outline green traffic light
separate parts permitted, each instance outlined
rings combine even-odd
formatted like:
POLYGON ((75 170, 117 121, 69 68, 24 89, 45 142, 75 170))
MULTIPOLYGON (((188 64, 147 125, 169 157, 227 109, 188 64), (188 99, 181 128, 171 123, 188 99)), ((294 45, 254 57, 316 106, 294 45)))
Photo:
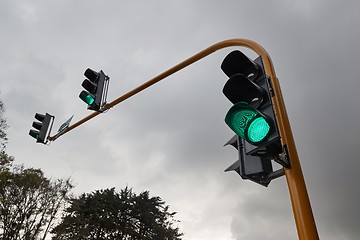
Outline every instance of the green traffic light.
POLYGON ((89 105, 92 105, 93 104, 95 100, 92 95, 85 91, 82 91, 79 96, 80 98, 81 99, 86 103, 89 105))
POLYGON ((256 110, 248 104, 244 102, 239 102, 232 107, 228 112, 225 118, 226 124, 238 135, 242 138, 249 142, 254 144, 259 143, 267 137, 270 132, 271 128, 269 123, 266 118, 262 115, 256 110))

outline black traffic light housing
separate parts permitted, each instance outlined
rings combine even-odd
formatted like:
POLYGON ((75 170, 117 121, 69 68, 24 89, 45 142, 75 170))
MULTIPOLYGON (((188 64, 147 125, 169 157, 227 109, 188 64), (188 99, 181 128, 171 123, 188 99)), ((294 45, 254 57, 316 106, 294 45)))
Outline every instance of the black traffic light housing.
POLYGON ((237 134, 224 145, 233 145, 238 151, 239 159, 224 171, 234 170, 244 179, 249 179, 266 187, 272 179, 283 175, 282 169, 274 172, 272 166, 271 160, 273 159, 282 164, 280 153, 283 154, 283 148, 281 144, 279 131, 272 101, 273 92, 270 79, 266 76, 261 57, 259 57, 253 61, 240 51, 236 50, 226 56, 220 67, 229 78, 223 89, 223 93, 234 105, 228 112, 225 119, 228 126, 237 134), (257 129, 261 130, 255 131, 257 129))
POLYGON ((84 102, 88 104, 88 108, 86 109, 97 111, 101 111, 101 109, 104 105, 106 102, 108 87, 109 81, 109 77, 105 75, 105 73, 101 70, 97 72, 89 68, 84 72, 85 77, 88 78, 83 81, 82 86, 85 90, 82 91, 79 96, 84 102))
POLYGON ((277 125, 276 117, 271 98, 273 94, 270 80, 265 73, 261 57, 259 57, 254 61, 251 60, 240 51, 236 50, 227 55, 222 63, 221 68, 229 78, 224 87, 223 90, 224 95, 235 105, 242 101, 249 106, 248 109, 253 109, 254 113, 263 116, 269 124, 269 133, 260 141, 255 143, 250 140, 243 138, 245 141, 247 154, 263 156, 264 154, 269 155, 276 155, 282 151, 281 146, 280 137, 277 125))
POLYGON ((47 113, 45 115, 38 113, 35 114, 35 120, 36 118, 39 122, 34 121, 32 125, 36 130, 31 129, 29 132, 29 135, 35 138, 37 143, 41 143, 46 144, 47 142, 47 138, 49 135, 51 131, 54 120, 55 117, 47 113))

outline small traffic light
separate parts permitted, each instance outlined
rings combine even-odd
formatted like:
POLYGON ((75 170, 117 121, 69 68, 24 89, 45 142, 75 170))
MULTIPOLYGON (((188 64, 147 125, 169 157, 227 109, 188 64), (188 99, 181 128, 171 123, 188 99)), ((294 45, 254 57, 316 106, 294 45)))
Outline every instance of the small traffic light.
POLYGON ((54 119, 54 116, 51 115, 47 113, 45 115, 37 113, 35 115, 35 119, 36 119, 41 122, 37 122, 35 120, 31 126, 38 130, 35 130, 31 129, 29 132, 29 135, 35 138, 37 143, 41 143, 46 144, 47 140, 47 138, 49 135, 50 134, 54 119))
POLYGON ((97 72, 89 68, 85 71, 84 75, 88 78, 83 81, 82 85, 85 90, 82 91, 79 96, 84 102, 88 104, 88 109, 91 110, 97 111, 101 111, 101 109, 106 102, 107 93, 108 87, 109 77, 105 75, 105 73, 101 70, 97 72))
POLYGON ((225 145, 232 145, 239 151, 239 160, 229 167, 226 171, 234 170, 239 173, 243 179, 249 179, 265 186, 267 186, 274 177, 279 175, 279 172, 273 172, 271 159, 281 162, 279 155, 283 153, 276 117, 273 107, 272 98, 273 93, 270 80, 265 73, 261 57, 259 57, 253 61, 241 52, 237 50, 227 55, 222 63, 221 68, 229 78, 223 89, 224 94, 234 105, 230 108, 225 117, 225 123, 237 134, 225 145))

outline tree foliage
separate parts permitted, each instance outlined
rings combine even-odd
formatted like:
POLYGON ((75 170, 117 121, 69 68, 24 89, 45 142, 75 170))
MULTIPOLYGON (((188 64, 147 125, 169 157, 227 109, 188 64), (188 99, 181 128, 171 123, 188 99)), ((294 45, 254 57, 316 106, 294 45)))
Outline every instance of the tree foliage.
POLYGON ((7 138, 6 130, 8 127, 5 117, 4 118, 5 107, 2 101, 0 99, 0 153, 4 153, 5 146, 7 142, 8 139, 7 138))
POLYGON ((3 169, 0 173, 0 238, 9 240, 14 239, 22 239, 27 240, 44 239, 48 235, 61 211, 65 206, 69 197, 69 192, 73 187, 68 179, 65 180, 61 179, 54 181, 47 179, 44 174, 40 169, 26 168, 22 166, 11 166, 7 169, 3 169))
POLYGON ((150 197, 148 191, 143 192, 138 195, 132 192, 132 189, 127 187, 119 192, 116 192, 114 188, 102 190, 98 190, 91 193, 81 195, 79 198, 72 199, 71 206, 66 209, 66 213, 62 219, 61 223, 53 229, 53 240, 61 240, 70 239, 74 240, 87 239, 117 239, 132 240, 139 239, 174 240, 181 239, 182 233, 180 233, 178 228, 173 226, 176 221, 174 218, 175 212, 170 213, 164 201, 159 197, 150 197))

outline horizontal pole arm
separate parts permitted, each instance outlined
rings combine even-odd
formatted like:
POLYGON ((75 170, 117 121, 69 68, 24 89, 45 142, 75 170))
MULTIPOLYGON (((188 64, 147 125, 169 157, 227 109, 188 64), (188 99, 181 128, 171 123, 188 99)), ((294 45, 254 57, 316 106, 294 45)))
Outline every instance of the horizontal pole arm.
MULTIPOLYGON (((158 82, 169 76, 190 65, 205 57, 218 50, 228 47, 236 46, 240 46, 247 47, 253 50, 264 58, 264 63, 271 63, 269 64, 264 64, 266 72, 275 75, 275 71, 270 58, 265 49, 255 42, 247 39, 229 39, 217 43, 201 51, 189 58, 158 75, 139 86, 119 97, 111 102, 107 104, 102 108, 102 112, 111 108, 127 99, 149 87, 158 82)), ((94 112, 68 127, 61 136, 100 114, 101 112, 94 112)), ((49 136, 48 139, 50 141, 55 141, 58 137, 54 136, 49 136)))

